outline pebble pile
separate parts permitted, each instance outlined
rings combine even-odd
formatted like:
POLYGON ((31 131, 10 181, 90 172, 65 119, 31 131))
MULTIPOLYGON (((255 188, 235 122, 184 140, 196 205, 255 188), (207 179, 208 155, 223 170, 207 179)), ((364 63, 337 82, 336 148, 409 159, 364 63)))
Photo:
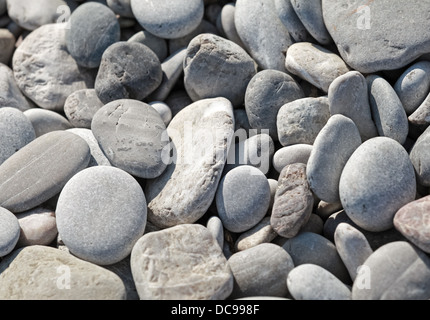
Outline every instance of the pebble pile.
POLYGON ((251 299, 295 300, 430 300, 430 0, 315 0, 94 0, 0 0, 0 299, 216 300, 251 299))

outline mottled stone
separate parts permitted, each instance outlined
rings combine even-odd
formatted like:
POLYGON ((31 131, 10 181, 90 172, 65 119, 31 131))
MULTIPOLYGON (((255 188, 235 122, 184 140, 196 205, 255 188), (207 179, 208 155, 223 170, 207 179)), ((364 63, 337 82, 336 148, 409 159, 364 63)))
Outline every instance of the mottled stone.
POLYGON ((36 207, 36 208, 20 213, 16 214, 20 228, 20 236, 16 247, 21 247, 35 245, 50 245, 56 238, 58 233, 56 223, 55 212, 43 207, 36 207))
POLYGON ((23 111, 30 109, 30 105, 20 90, 15 80, 13 72, 7 65, 0 63, 0 107, 12 107, 17 109, 23 111))
POLYGON ((17 218, 13 213, 6 209, 0 207, 0 257, 3 257, 7 255, 12 252, 16 245, 20 236, 20 227, 17 218))
POLYGON ((95 89, 83 89, 74 92, 70 95, 66 99, 64 107, 64 112, 67 118, 72 125, 77 128, 84 128, 91 129, 91 122, 94 115, 104 104, 100 100, 97 95, 95 89))
POLYGON ((300 163, 307 164, 312 150, 312 145, 306 144, 296 144, 278 149, 275 153, 273 157, 273 166, 276 171, 280 173, 285 166, 296 163, 300 163))
POLYGON ((239 45, 243 48, 246 48, 242 41, 237 32, 235 22, 235 2, 230 2, 223 6, 219 16, 220 24, 222 30, 226 38, 234 42, 239 45))
POLYGON ((36 137, 39 137, 49 132, 61 130, 65 130, 69 129, 73 127, 71 123, 63 116, 55 111, 37 108, 32 108, 23 112, 24 114, 31 123, 34 129, 36 137))
POLYGON ((270 217, 265 217, 255 226, 247 231, 240 234, 235 243, 235 251, 242 251, 256 246, 263 243, 270 243, 278 235, 272 227, 270 223, 270 217))

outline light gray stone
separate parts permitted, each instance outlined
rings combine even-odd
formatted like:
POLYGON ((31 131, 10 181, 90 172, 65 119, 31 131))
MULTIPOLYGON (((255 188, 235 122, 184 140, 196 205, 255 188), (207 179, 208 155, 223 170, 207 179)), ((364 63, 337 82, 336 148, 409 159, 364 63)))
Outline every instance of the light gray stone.
POLYGON ((208 220, 206 226, 207 228, 212 234, 221 248, 225 247, 224 246, 224 228, 221 219, 217 216, 211 216, 208 220))
POLYGON ((36 208, 20 213, 16 214, 20 228, 20 236, 17 245, 18 248, 26 246, 37 245, 50 245, 56 238, 58 233, 56 225, 55 211, 42 207, 36 207, 36 208))
POLYGON ((410 159, 415 170, 417 180, 419 184, 426 187, 430 187, 430 155, 429 151, 430 137, 430 130, 428 127, 418 138, 414 144, 410 152, 410 159))
POLYGON ((274 239, 275 239, 278 234, 273 229, 270 223, 270 217, 264 217, 257 225, 247 231, 240 234, 235 243, 235 251, 242 251, 256 246, 263 243, 270 243, 274 239))
POLYGON ((17 109, 23 111, 30 109, 30 105, 16 83, 15 78, 13 72, 7 65, 0 63, 0 107, 12 107, 17 109))
POLYGON ((245 48, 245 46, 242 41, 237 32, 235 22, 235 3, 233 2, 229 2, 231 3, 228 3, 223 6, 219 16, 221 28, 224 33, 226 38, 234 42, 243 48, 245 48))
POLYGON ((32 108, 23 112, 24 114, 31 123, 34 129, 36 137, 39 137, 49 132, 61 130, 65 130, 69 129, 73 127, 71 123, 65 117, 58 113, 54 111, 45 109, 37 108, 32 108))
POLYGON ((166 127, 167 127, 170 122, 172 118, 172 112, 168 105, 163 102, 159 101, 154 101, 149 103, 149 105, 155 109, 160 115, 166 127))
POLYGON ((7 29, 0 29, 0 48, 1 46, 2 50, 0 53, 0 63, 6 64, 7 65, 11 59, 12 56, 15 49, 15 44, 16 40, 14 35, 7 29))
POLYGON ((77 128, 84 128, 91 129, 91 122, 94 115, 104 104, 100 100, 97 95, 95 89, 83 89, 74 92, 70 95, 66 99, 64 107, 64 112, 67 118, 72 125, 77 128))
POLYGON ((296 144, 280 148, 274 153, 273 160, 273 166, 276 171, 280 173, 285 166, 296 163, 300 163, 307 164, 312 150, 313 145, 305 144, 296 144))
POLYGON ((312 38, 300 19, 297 15, 292 4, 290 0, 275 0, 275 4, 276 10, 281 21, 285 26, 289 32, 292 38, 297 42, 306 42, 311 40, 312 38))
POLYGON ((274 179, 269 178, 268 180, 270 189, 271 200, 270 201, 269 209, 273 207, 274 199, 275 198, 276 190, 278 185, 278 181, 274 179))
POLYGON ((131 1, 129 0, 106 0, 107 5, 110 7, 113 12, 121 16, 121 17, 134 18, 134 15, 131 8, 131 1))
POLYGON ((0 257, 4 257, 13 251, 19 239, 20 235, 20 228, 17 217, 13 213, 6 209, 0 207, 0 257))
POLYGON ((131 37, 126 41, 131 42, 138 42, 147 46, 157 55, 158 59, 162 62, 167 58, 168 54, 168 48, 166 40, 162 38, 156 36, 145 30, 138 32, 131 37))

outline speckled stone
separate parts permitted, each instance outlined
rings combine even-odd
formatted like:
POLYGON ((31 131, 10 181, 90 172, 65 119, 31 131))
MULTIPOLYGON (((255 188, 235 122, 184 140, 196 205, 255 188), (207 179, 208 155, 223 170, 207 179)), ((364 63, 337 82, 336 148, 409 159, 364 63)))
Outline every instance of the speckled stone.
POLYGON ((65 102, 64 108, 64 112, 71 125, 77 128, 84 128, 91 129, 91 122, 94 115, 104 104, 100 100, 97 95, 95 89, 83 89, 74 92, 68 96, 65 102))
POLYGON ((73 127, 71 123, 63 116, 55 111, 38 108, 32 108, 23 112, 24 114, 31 123, 34 129, 36 137, 39 137, 49 132, 61 130, 65 130, 69 129, 73 127))
POLYGON ((56 238, 58 233, 56 223, 55 212, 49 209, 42 207, 36 207, 36 208, 20 213, 16 214, 20 228, 20 236, 16 247, 21 247, 35 245, 50 245, 56 238))
POLYGON ((16 83, 15 78, 13 72, 7 65, 0 63, 0 107, 12 107, 17 109, 23 111, 30 109, 30 105, 16 83))
POLYGON ((0 207, 0 257, 4 257, 13 251, 17 243, 20 236, 20 228, 17 217, 13 213, 6 209, 0 207))

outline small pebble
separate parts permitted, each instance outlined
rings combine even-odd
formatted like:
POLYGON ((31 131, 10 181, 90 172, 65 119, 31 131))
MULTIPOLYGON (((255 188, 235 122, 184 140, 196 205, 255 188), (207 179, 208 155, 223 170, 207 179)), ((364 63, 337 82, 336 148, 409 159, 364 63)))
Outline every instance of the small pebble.
POLYGON ((221 248, 223 248, 224 244, 224 228, 221 219, 217 216, 213 216, 208 219, 206 227, 212 234, 221 248))
POLYGON ((90 129, 92 119, 95 114, 104 104, 100 100, 97 95, 95 89, 83 89, 74 92, 70 95, 67 98, 64 105, 64 112, 71 125, 77 128, 85 128, 90 129))
POLYGON ((423 125, 427 127, 430 125, 430 92, 422 103, 408 118, 409 122, 412 124, 419 125, 423 125))
POLYGON ((163 62, 167 58, 168 54, 168 48, 166 40, 162 38, 156 36, 145 30, 138 32, 131 37, 126 41, 131 42, 137 42, 147 46, 149 48, 156 54, 160 62, 163 62))
POLYGON ((240 234, 235 243, 235 251, 242 251, 256 246, 263 243, 268 243, 275 239, 278 234, 273 229, 270 223, 270 217, 264 217, 257 225, 247 231, 240 234))
POLYGON ((155 109, 158 112, 162 119, 166 127, 167 127, 172 118, 172 114, 171 110, 168 105, 163 102, 159 101, 153 101, 155 102, 150 102, 149 105, 155 109))
POLYGON ((296 163, 300 163, 307 164, 312 150, 312 145, 306 144, 296 144, 280 148, 276 151, 273 157, 273 166, 276 171, 280 173, 285 166, 290 165, 296 163))
POLYGON ((61 130, 65 130, 69 129, 73 127, 71 123, 63 116, 55 111, 38 108, 32 108, 23 112, 24 114, 31 123, 34 129, 36 137, 39 137, 49 132, 61 130))
POLYGON ((27 211, 16 214, 20 228, 20 236, 16 247, 20 247, 36 245, 50 245, 56 238, 58 233, 56 223, 55 212, 43 207, 38 207, 27 211))
POLYGON ((13 213, 8 210, 4 208, 0 208, 0 257, 3 257, 7 255, 12 252, 16 245, 20 236, 20 228, 17 217, 13 213))

